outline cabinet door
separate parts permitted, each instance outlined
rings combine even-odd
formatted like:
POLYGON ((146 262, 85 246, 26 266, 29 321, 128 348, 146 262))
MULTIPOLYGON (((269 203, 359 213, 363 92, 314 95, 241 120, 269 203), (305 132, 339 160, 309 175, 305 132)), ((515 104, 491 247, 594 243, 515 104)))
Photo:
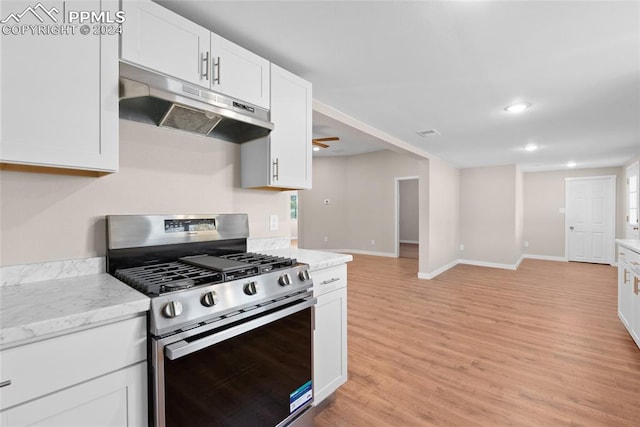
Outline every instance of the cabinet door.
POLYGON ((269 109, 270 103, 270 63, 265 59, 221 37, 214 33, 210 33, 211 42, 212 80, 211 89, 215 91, 264 108, 269 109))
POLYGON ((312 87, 310 83, 295 75, 277 66, 272 64, 271 81, 271 119, 274 124, 274 130, 270 133, 272 169, 272 185, 279 187, 288 188, 307 189, 311 188, 312 147, 311 143, 312 123, 312 87))
POLYGON ((633 274, 628 264, 624 260, 620 259, 618 265, 618 315, 620 319, 630 333, 632 329, 632 320, 633 290, 632 286, 633 274))
POLYGON ((33 35, 28 31, 23 34, 6 34, 8 28, 28 28, 32 23, 48 30, 66 28, 61 14, 66 10, 93 11, 107 10, 113 13, 117 10, 118 1, 60 1, 42 0, 34 7, 31 1, 4 1, 0 2, 0 18, 15 17, 3 25, 3 33, 0 37, 0 160, 9 163, 107 171, 117 171, 118 157, 118 34, 107 35, 83 34, 76 28, 75 33, 64 33, 57 35, 33 35), (20 15, 28 10, 36 11, 20 15))
POLYGON ((314 350, 313 382, 314 388, 314 405, 318 404, 334 392, 341 385, 347 381, 347 288, 341 288, 318 297, 315 309, 315 325, 313 346, 314 350))
POLYGON ((129 426, 134 427, 147 425, 147 376, 146 361, 115 372, 60 391, 1 412, 0 418, 7 427, 18 426, 105 426, 114 427, 129 426))
POLYGON ((210 31, 149 0, 143 1, 130 1, 124 0, 123 7, 126 18, 121 44, 121 59, 207 88, 210 86, 210 74, 209 39, 210 31))
POLYGON ((629 325, 629 330, 634 340, 639 347, 640 345, 640 269, 637 271, 631 270, 630 285, 631 290, 630 295, 631 299, 630 306, 630 316, 628 317, 629 325))

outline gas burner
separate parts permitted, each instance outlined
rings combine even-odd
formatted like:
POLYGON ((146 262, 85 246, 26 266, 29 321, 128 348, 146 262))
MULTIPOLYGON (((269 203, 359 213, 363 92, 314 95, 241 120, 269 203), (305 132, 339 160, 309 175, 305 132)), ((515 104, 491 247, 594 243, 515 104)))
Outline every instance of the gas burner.
POLYGON ((201 285, 219 283, 224 281, 224 277, 221 273, 210 270, 204 269, 178 262, 171 262, 159 264, 130 268, 120 269, 115 272, 115 276, 119 279, 133 287, 149 295, 153 295, 185 289, 201 285))

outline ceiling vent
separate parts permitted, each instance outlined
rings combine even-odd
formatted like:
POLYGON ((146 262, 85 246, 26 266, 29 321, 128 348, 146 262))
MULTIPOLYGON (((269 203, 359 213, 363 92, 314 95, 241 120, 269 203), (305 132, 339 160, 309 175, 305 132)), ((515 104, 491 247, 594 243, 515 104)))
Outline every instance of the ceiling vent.
POLYGON ((426 129, 422 130, 419 130, 415 132, 422 137, 439 136, 440 134, 440 132, 435 129, 426 129))

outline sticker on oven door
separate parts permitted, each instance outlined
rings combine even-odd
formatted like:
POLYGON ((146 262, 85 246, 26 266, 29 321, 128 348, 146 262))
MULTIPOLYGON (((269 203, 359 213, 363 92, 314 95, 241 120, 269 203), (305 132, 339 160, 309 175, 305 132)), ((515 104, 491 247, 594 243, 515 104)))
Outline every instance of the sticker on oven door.
POLYGON ((290 413, 293 413, 294 411, 313 399, 312 383, 311 380, 306 383, 290 394, 290 413))

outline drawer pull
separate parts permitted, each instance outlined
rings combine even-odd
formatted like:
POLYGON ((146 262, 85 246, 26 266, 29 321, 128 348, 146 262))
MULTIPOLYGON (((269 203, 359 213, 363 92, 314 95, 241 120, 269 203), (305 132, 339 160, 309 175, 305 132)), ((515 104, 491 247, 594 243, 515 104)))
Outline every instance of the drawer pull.
POLYGON ((323 285, 329 284, 340 280, 340 278, 333 278, 321 282, 320 284, 323 285))
POLYGON ((11 380, 8 380, 0 382, 0 388, 5 387, 11 385, 12 381, 11 380))
POLYGON ((640 265, 640 263, 636 262, 637 261, 632 261, 631 264, 636 265, 640 265))
POLYGON ((628 276, 629 270, 628 272, 626 268, 623 271, 623 280, 624 284, 627 284, 628 282, 628 276))
POLYGON ((634 294, 637 295, 638 295, 638 290, 639 292, 638 286, 640 282, 640 279, 638 277, 634 277, 634 294))

